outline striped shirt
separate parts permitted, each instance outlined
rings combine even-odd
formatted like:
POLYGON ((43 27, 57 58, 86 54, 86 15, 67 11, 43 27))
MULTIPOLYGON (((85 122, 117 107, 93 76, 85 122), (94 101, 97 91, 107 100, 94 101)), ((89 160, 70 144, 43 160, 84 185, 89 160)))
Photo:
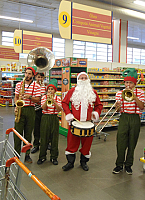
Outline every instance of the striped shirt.
MULTIPOLYGON (((42 113, 45 114, 56 114, 60 113, 57 111, 55 105, 54 107, 54 103, 53 105, 48 107, 48 105, 46 109, 47 110, 42 110, 42 113)), ((57 97, 55 93, 54 99, 60 107, 62 106, 61 103, 61 99, 58 95, 57 97)), ((44 95, 41 100, 41 108, 42 106, 45 102, 47 98, 47 95, 44 95)))
MULTIPOLYGON (((120 92, 117 92, 116 97, 116 101, 121 101, 122 105, 121 103, 121 111, 119 112, 124 112, 126 113, 133 114, 135 113, 141 115, 142 111, 137 105, 135 101, 136 100, 134 100, 130 102, 124 100, 123 99, 122 96, 122 91, 118 91, 120 92), (124 101, 124 111, 123 108, 123 102, 124 101)), ((140 89, 137 89, 137 95, 136 93, 136 89, 134 89, 134 93, 138 98, 139 100, 143 102, 145 101, 144 98, 144 91, 140 89)))
MULTIPOLYGON (((25 91, 24 89, 25 94, 28 94, 33 96, 34 97, 39 97, 41 96, 40 91, 40 86, 36 83, 33 81, 30 85, 26 84, 25 85, 25 91)), ((19 95, 20 89, 22 88, 23 82, 22 80, 22 82, 18 82, 16 85, 15 91, 16 92, 14 93, 19 95)), ((35 104, 32 100, 28 99, 23 99, 25 103, 24 107, 25 106, 35 106, 35 104)))
MULTIPOLYGON (((45 94, 46 90, 46 86, 45 85, 41 85, 40 87, 41 97, 45 94)), ((40 102, 35 104, 35 111, 39 110, 41 107, 41 100, 40 98, 40 102)))

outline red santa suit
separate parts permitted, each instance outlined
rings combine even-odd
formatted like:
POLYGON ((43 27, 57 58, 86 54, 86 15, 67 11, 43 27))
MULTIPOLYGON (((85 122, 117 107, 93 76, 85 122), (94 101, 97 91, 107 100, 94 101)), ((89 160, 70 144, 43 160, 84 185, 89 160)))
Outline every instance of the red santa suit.
MULTIPOLYGON (((66 120, 68 116, 72 114, 74 117, 80 121, 88 121, 92 119, 92 113, 97 114, 99 119, 99 117, 101 113, 101 111, 103 107, 98 96, 97 92, 94 89, 93 91, 96 96, 95 100, 93 103, 94 107, 90 104, 89 103, 87 108, 86 108, 83 102, 83 99, 77 109, 76 108, 73 104, 71 98, 75 90, 75 88, 73 88, 69 90, 64 99, 62 102, 62 106, 65 113, 66 115, 66 120), (71 103, 71 109, 70 111, 69 103, 71 103)), ((93 136, 87 137, 80 137, 76 136, 71 133, 71 126, 69 126, 67 138, 67 147, 65 153, 66 155, 70 154, 74 154, 78 149, 80 145, 80 141, 82 146, 80 150, 79 150, 86 158, 90 158, 91 155, 90 150, 93 138, 93 136)))

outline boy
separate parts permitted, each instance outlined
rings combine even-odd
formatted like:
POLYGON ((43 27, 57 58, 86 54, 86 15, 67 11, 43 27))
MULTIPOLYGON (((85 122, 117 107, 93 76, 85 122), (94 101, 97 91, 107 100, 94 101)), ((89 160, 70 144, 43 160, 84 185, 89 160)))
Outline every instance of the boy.
POLYGON ((123 165, 125 165, 125 170, 127 174, 131 175, 132 171, 131 167, 133 164, 134 152, 138 139, 141 125, 140 118, 141 113, 144 108, 144 91, 135 87, 137 82, 137 73, 135 69, 133 68, 129 68, 123 72, 124 81, 125 85, 125 89, 129 89, 129 90, 133 91, 133 95, 134 97, 133 101, 125 101, 122 97, 122 91, 119 91, 116 95, 116 99, 117 103, 116 104, 116 108, 120 110, 121 114, 119 121, 119 124, 117 136, 117 155, 116 166, 113 170, 113 174, 117 174, 124 170, 123 169, 123 165))
POLYGON ((47 95, 44 95, 41 100, 42 113, 43 113, 41 120, 40 131, 40 150, 39 159, 37 162, 37 164, 42 164, 46 159, 48 143, 50 140, 51 137, 51 145, 50 156, 50 160, 54 165, 58 165, 57 156, 58 158, 58 147, 59 129, 59 120, 57 116, 57 115, 61 110, 61 98, 57 96, 56 95, 55 93, 57 89, 57 81, 56 79, 52 79, 49 83, 49 84, 47 88, 47 95), (51 99, 52 103, 53 104, 49 106, 48 103, 48 99, 51 99))
MULTIPOLYGON (((34 146, 32 150, 31 151, 32 154, 37 152, 39 149, 40 141, 39 143, 40 137, 40 126, 42 114, 41 101, 40 99, 40 102, 35 104, 35 119, 34 134, 34 139, 33 146, 34 146)), ((40 85, 41 95, 41 97, 45 94, 46 90, 46 88, 44 84, 43 83, 44 77, 44 73, 41 73, 37 72, 35 76, 36 82, 36 83, 40 85)))

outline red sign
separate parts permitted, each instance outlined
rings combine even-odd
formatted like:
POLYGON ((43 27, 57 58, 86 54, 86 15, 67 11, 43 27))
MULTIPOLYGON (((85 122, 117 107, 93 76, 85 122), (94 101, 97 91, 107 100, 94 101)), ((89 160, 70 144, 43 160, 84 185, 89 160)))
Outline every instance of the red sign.
POLYGON ((14 48, 8 47, 0 46, 0 59, 3 60, 10 60, 19 61, 19 53, 15 53, 14 48))
POLYGON ((50 34, 39 33, 26 31, 23 31, 23 49, 22 47, 24 54, 26 51, 30 51, 35 48, 40 47, 45 47, 51 50, 52 50, 52 35, 50 34))
POLYGON ((90 11, 86 11, 77 9, 73 9, 72 12, 72 35, 74 34, 81 35, 85 37, 86 36, 91 36, 104 39, 106 38, 111 39, 111 25, 112 17, 108 15, 96 13, 94 13, 90 11))

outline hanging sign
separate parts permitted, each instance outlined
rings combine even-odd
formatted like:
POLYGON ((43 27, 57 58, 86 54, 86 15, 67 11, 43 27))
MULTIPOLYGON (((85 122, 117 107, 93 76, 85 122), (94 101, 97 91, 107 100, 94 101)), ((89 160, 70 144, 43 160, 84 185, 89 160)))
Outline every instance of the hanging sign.
POLYGON ((19 54, 15 52, 13 47, 11 47, 0 45, 0 60, 7 61, 12 60, 10 61, 17 62, 19 61, 19 54))
POLYGON ((111 40, 112 20, 112 12, 107 10, 102 9, 89 6, 82 5, 80 4, 63 1, 60 3, 59 12, 59 28, 60 34, 62 38, 77 40, 94 42, 111 44, 111 40))
POLYGON ((20 53, 28 53, 33 49, 39 47, 45 47, 51 50, 52 52, 52 34, 47 34, 43 33, 35 32, 20 30, 15 30, 14 35, 14 40, 13 38, 15 52, 20 53))

